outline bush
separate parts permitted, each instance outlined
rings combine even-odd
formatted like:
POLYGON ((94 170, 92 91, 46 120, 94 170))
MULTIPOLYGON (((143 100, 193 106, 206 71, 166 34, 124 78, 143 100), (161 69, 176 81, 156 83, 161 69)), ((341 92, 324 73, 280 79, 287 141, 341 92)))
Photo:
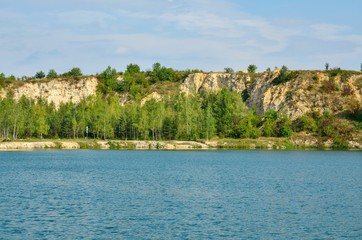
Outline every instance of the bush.
POLYGON ((227 68, 224 68, 225 73, 232 73, 235 71, 231 68, 229 67, 225 67, 227 68))
POLYGON ((255 73, 257 69, 257 66, 253 64, 249 65, 247 69, 249 73, 255 73))
POLYGON ((287 67, 285 66, 283 66, 279 73, 279 74, 274 80, 273 78, 272 84, 275 85, 276 85, 287 82, 292 79, 294 79, 298 77, 299 73, 298 71, 289 71, 287 67))
POLYGON ((40 71, 35 74, 35 78, 40 79, 45 78, 45 73, 42 71, 40 71))
POLYGON ((322 86, 322 90, 327 93, 330 93, 338 90, 339 88, 334 79, 330 79, 330 80, 324 82, 322 86))
POLYGON ((306 114, 301 117, 295 120, 292 125, 294 130, 294 131, 299 132, 305 131, 310 132, 316 132, 318 128, 317 125, 317 124, 314 118, 308 114, 306 114))
POLYGON ((51 69, 50 69, 46 77, 49 79, 53 79, 58 77, 58 75, 55 70, 51 69))

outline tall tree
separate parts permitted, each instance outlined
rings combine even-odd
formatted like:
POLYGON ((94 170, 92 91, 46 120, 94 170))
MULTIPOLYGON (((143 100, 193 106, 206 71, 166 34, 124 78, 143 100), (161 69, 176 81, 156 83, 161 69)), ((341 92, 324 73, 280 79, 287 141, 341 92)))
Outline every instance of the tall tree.
POLYGON ((48 134, 49 129, 49 125, 47 120, 46 111, 46 105, 41 99, 37 104, 33 106, 33 110, 35 115, 35 129, 36 133, 40 136, 40 139, 43 139, 43 136, 47 134, 48 134))

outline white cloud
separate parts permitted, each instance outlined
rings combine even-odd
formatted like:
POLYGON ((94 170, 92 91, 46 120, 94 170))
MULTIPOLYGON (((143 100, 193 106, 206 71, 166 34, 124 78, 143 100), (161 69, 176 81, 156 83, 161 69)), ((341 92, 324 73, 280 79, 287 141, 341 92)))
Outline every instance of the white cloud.
POLYGON ((2 59, 0 65, 13 71, 27 74, 28 69, 34 68, 36 70, 49 68, 52 63, 52 68, 67 69, 71 64, 88 68, 84 72, 94 73, 102 70, 103 66, 118 64, 122 69, 131 61, 149 67, 156 61, 178 68, 187 66, 209 70, 221 70, 228 65, 236 69, 243 68, 252 63, 265 67, 289 63, 306 67, 316 65, 325 58, 339 57, 345 59, 358 58, 362 44, 362 35, 353 32, 351 26, 321 23, 307 20, 289 21, 280 23, 266 17, 253 15, 243 12, 227 1, 205 0, 180 0, 176 1, 164 0, 106 1, 86 0, 63 1, 65 3, 34 0, 35 4, 52 7, 45 15, 39 15, 37 11, 16 12, 0 11, 0 37, 0 52, 2 59), (333 47, 333 51, 325 47, 327 44, 333 47))

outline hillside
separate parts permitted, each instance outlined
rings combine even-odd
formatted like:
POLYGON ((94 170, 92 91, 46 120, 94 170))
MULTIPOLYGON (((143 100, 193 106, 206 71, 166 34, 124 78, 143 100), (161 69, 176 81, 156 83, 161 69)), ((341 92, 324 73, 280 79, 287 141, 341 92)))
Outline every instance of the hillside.
MULTIPOLYGON (((291 78, 283 82, 275 82, 281 70, 276 70, 272 72, 256 73, 252 74, 244 73, 194 73, 185 78, 182 83, 175 83, 171 84, 167 82, 159 83, 152 85, 146 94, 142 96, 142 105, 148 100, 153 99, 160 100, 163 95, 168 95, 183 92, 187 94, 194 94, 202 92, 215 93, 224 88, 241 93, 246 103, 249 108, 255 108, 258 114, 263 114, 270 110, 275 110, 287 114, 291 119, 295 119, 309 112, 314 111, 321 113, 328 111, 336 114, 355 110, 362 101, 362 73, 349 71, 293 71, 291 78)), ((35 100, 40 98, 44 99, 49 103, 53 102, 57 108, 62 103, 78 103, 83 99, 89 96, 96 95, 99 80, 93 76, 84 76, 77 79, 69 78, 60 78, 49 80, 17 81, 0 91, 0 97, 4 98, 9 95, 18 101, 22 95, 35 100)))
POLYGON ((362 73, 358 72, 333 70, 327 71, 291 71, 287 77, 283 80, 278 79, 281 70, 277 70, 273 72, 266 72, 257 74, 235 73, 230 74, 224 73, 198 73, 189 75, 181 85, 181 92, 192 93, 198 93, 203 91, 210 92, 217 92, 224 88, 241 93, 249 108, 255 108, 258 114, 263 114, 270 110, 282 112, 294 120, 309 112, 316 112, 320 113, 329 112, 336 114, 356 110, 362 101, 362 73))
POLYGON ((331 140, 337 144, 345 144, 349 141, 360 141, 362 101, 362 73, 337 69, 326 71, 292 71, 281 69, 259 73, 237 72, 228 73, 178 72, 162 67, 156 72, 127 71, 120 75, 110 68, 98 76, 83 76, 25 81, 16 80, 5 85, 0 91, 0 104, 3 116, 0 120, 3 138, 33 137, 38 136, 72 138, 80 136, 85 137, 85 126, 90 127, 89 135, 95 138, 104 138, 168 140, 176 139, 184 140, 208 139, 213 137, 226 138, 289 137, 293 131, 299 135, 303 132, 317 138, 314 142, 331 140), (22 96, 31 101, 35 101, 35 105, 24 100, 16 107, 32 115, 28 123, 35 125, 31 127, 17 113, 12 105, 17 104, 22 96), (48 105, 36 106, 39 99, 43 99, 48 105), (50 103, 54 104, 55 109, 51 109, 50 103), (13 103, 5 99, 15 99, 13 103), (33 106, 26 110, 26 106, 33 106))

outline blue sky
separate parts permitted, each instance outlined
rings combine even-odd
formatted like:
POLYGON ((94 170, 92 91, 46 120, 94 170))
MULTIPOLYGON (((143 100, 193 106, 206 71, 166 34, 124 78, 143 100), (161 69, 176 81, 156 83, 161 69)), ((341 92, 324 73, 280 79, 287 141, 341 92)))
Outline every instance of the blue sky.
POLYGON ((102 71, 109 65, 120 71, 124 70, 129 63, 138 63, 143 70, 151 68, 153 63, 159 62, 163 65, 177 69, 202 69, 206 71, 221 71, 226 67, 231 67, 237 70, 245 69, 249 64, 256 64, 260 70, 285 65, 292 69, 322 69, 327 61, 333 67, 359 70, 362 59, 362 1, 358 0, 337 1, 333 0, 254 0, 118 0, 0 0, 0 71, 8 75, 13 74, 17 76, 34 75, 36 71, 54 69, 60 73, 67 71, 74 67, 80 67, 85 74, 93 74, 102 71))

